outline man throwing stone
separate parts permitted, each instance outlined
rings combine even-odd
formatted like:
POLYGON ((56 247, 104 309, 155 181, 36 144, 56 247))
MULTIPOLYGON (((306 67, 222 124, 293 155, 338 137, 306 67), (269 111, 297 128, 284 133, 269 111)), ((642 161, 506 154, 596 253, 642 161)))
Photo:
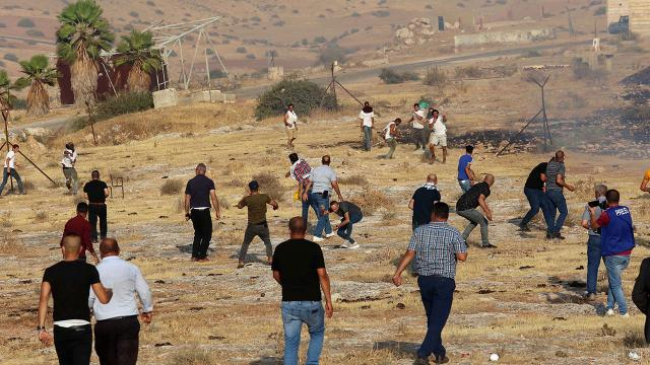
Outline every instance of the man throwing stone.
POLYGON ((442 151, 442 164, 446 163, 447 151, 447 129, 446 122, 447 120, 445 115, 440 115, 438 110, 433 109, 432 116, 429 123, 430 130, 432 131, 429 137, 429 147, 431 154, 431 163, 434 163, 436 159, 435 146, 440 146, 442 151))
POLYGON ((213 181, 206 176, 207 168, 205 164, 201 163, 196 166, 195 172, 196 176, 188 181, 185 192, 185 197, 184 206, 186 219, 191 220, 195 231, 192 249, 192 261, 197 261, 201 262, 208 261, 207 254, 212 235, 213 226, 210 214, 211 207, 214 206, 216 220, 221 219, 219 202, 215 190, 215 185, 213 181))
POLYGON ((249 195, 245 197, 238 203, 237 208, 241 209, 248 206, 248 224, 246 229, 243 243, 240 251, 238 268, 244 268, 246 257, 249 246, 253 239, 257 236, 265 243, 267 261, 270 265, 272 261, 273 248, 271 242, 267 218, 266 220, 267 205, 270 205, 275 211, 279 207, 277 202, 266 194, 259 194, 259 185, 257 181, 251 181, 249 184, 249 195))
POLYGON ((495 183, 495 177, 491 174, 487 174, 482 182, 474 185, 465 193, 461 197, 457 202, 456 207, 457 214, 468 220, 469 224, 465 229, 463 233, 463 238, 466 242, 471 233, 478 224, 481 228, 481 235, 482 243, 481 248, 497 248, 489 242, 488 235, 488 221, 492 221, 492 213, 486 201, 486 199, 490 196, 491 192, 490 188, 495 183), (486 216, 483 216, 480 212, 475 209, 480 206, 486 216))

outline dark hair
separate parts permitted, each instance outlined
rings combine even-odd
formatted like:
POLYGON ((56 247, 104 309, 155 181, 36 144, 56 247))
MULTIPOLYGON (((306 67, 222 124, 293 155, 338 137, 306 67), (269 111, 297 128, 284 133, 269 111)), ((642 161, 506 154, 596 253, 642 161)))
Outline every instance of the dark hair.
POLYGON ((330 203, 330 207, 331 207, 335 204, 339 204, 340 203, 335 200, 332 200, 330 203))
POLYGON ((442 202, 438 202, 433 205, 432 215, 436 217, 445 220, 447 220, 449 216, 449 212, 450 208, 449 207, 446 203, 442 202))
POLYGON ((98 170, 93 170, 91 173, 91 178, 94 179, 98 179, 100 178, 100 174, 98 170))
POLYGON ((74 153, 75 149, 74 143, 70 142, 69 142, 65 144, 65 148, 73 151, 74 153))
POLYGON ((438 113, 439 115, 439 111, 437 109, 433 109, 432 111, 432 115, 434 113, 438 113))
POLYGON ((401 118, 397 118, 394 120, 394 124, 395 123, 397 124, 402 122, 401 118))
POLYGON ((19 145, 18 144, 14 144, 13 143, 12 148, 15 149, 19 148, 19 145))
POLYGON ((327 165, 329 165, 331 161, 331 159, 329 155, 326 155, 322 156, 322 164, 327 165))
POLYGON ((617 190, 613 189, 611 189, 607 191, 605 196, 608 203, 618 203, 620 200, 620 194, 617 190))
POLYGON ((292 233, 305 233, 306 231, 306 226, 302 217, 295 217, 290 219, 289 224, 289 228, 292 233))
POLYGON ((295 106, 291 103, 287 105, 287 109, 291 107, 293 107, 295 106))
POLYGON ((290 161, 293 163, 297 162, 299 159, 298 154, 296 153, 291 153, 289 156, 290 161))
POLYGON ((89 208, 88 209, 88 204, 84 202, 81 202, 77 204, 77 212, 80 213, 87 213, 89 208))
POLYGON ((253 191, 257 191, 259 189, 259 185, 257 181, 253 180, 248 185, 250 190, 253 191))
POLYGON ((465 147, 466 153, 472 154, 474 149, 474 146, 470 145, 469 145, 465 147))
POLYGON ((364 113, 369 113, 373 112, 373 108, 366 102, 367 105, 363 105, 365 106, 362 108, 362 110, 364 113))
POLYGON ((364 104, 364 106, 370 106, 370 103, 367 101, 365 101, 364 104))
POLYGON ((419 107, 420 106, 419 103, 415 103, 414 105, 413 103, 413 107, 419 107))

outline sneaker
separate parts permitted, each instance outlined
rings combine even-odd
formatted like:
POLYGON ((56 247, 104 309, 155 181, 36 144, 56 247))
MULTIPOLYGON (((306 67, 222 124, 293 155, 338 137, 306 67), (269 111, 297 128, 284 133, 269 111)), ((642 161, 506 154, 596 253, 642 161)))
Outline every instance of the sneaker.
POLYGON ((244 268, 245 264, 243 262, 239 262, 237 266, 237 270, 238 269, 244 268))
POLYGON ((413 364, 416 365, 428 365, 429 363, 429 359, 426 357, 417 357, 413 364))
POLYGON ((340 248, 344 248, 346 249, 350 247, 350 244, 347 242, 343 243, 340 247, 340 248))
POLYGON ((549 240, 553 238, 553 236, 549 233, 546 234, 546 239, 549 240))
POLYGON ((498 247, 490 243, 486 244, 488 245, 484 245, 480 246, 480 248, 489 249, 493 249, 498 247))
POLYGON ((584 299, 587 301, 592 301, 596 299, 596 294, 594 293, 587 293, 584 295, 584 299))
POLYGON ((520 231, 525 232, 529 232, 532 230, 527 226, 529 225, 520 225, 520 227, 519 225, 520 231))
POLYGON ((607 316, 613 316, 614 314, 614 310, 610 308, 610 309, 607 310, 605 314, 607 316))
POLYGON ((327 234, 326 233, 325 238, 330 238, 336 236, 336 233, 332 232, 332 233, 327 234))
POLYGON ((450 361, 448 357, 443 355, 444 356, 437 356, 436 355, 434 364, 445 364, 449 362, 450 361))
POLYGON ((313 237, 313 242, 317 243, 325 241, 324 240, 324 238, 316 236, 313 237))
POLYGON ((624 313, 626 314, 621 314, 621 318, 627 319, 631 317, 630 316, 629 313, 624 313))
POLYGON ((352 244, 348 244, 347 247, 349 249, 354 249, 352 250, 360 248, 360 245, 357 243, 350 243, 352 244))
POLYGON ((561 235, 562 234, 558 232, 554 234, 553 238, 559 240, 564 240, 565 238, 565 237, 561 235))

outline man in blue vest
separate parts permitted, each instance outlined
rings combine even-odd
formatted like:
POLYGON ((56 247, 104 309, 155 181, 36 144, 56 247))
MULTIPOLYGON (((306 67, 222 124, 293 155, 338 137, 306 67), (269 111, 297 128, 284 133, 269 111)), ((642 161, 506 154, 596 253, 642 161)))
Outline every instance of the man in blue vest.
POLYGON ((614 305, 618 304, 621 317, 628 318, 626 299, 622 288, 621 275, 622 271, 628 267, 632 250, 635 246, 634 231, 631 215, 629 208, 624 206, 619 205, 620 195, 617 190, 608 190, 606 194, 607 205, 607 209, 597 218, 595 207, 590 207, 590 211, 591 225, 594 229, 601 228, 601 253, 604 259, 608 274, 609 287, 608 292, 607 310, 606 314, 610 316, 614 315, 614 305))

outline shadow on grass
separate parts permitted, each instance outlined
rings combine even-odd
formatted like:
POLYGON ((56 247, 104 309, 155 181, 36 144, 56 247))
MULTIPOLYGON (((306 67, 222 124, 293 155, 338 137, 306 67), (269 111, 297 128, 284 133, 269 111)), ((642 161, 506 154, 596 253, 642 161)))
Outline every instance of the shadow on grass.
POLYGON ((261 358, 250 363, 249 365, 282 365, 282 358, 275 357, 271 356, 266 356, 261 358))
POLYGON ((387 350, 394 354, 398 356, 410 357, 414 357, 421 344, 412 343, 408 342, 390 341, 383 341, 374 343, 373 350, 387 350))

